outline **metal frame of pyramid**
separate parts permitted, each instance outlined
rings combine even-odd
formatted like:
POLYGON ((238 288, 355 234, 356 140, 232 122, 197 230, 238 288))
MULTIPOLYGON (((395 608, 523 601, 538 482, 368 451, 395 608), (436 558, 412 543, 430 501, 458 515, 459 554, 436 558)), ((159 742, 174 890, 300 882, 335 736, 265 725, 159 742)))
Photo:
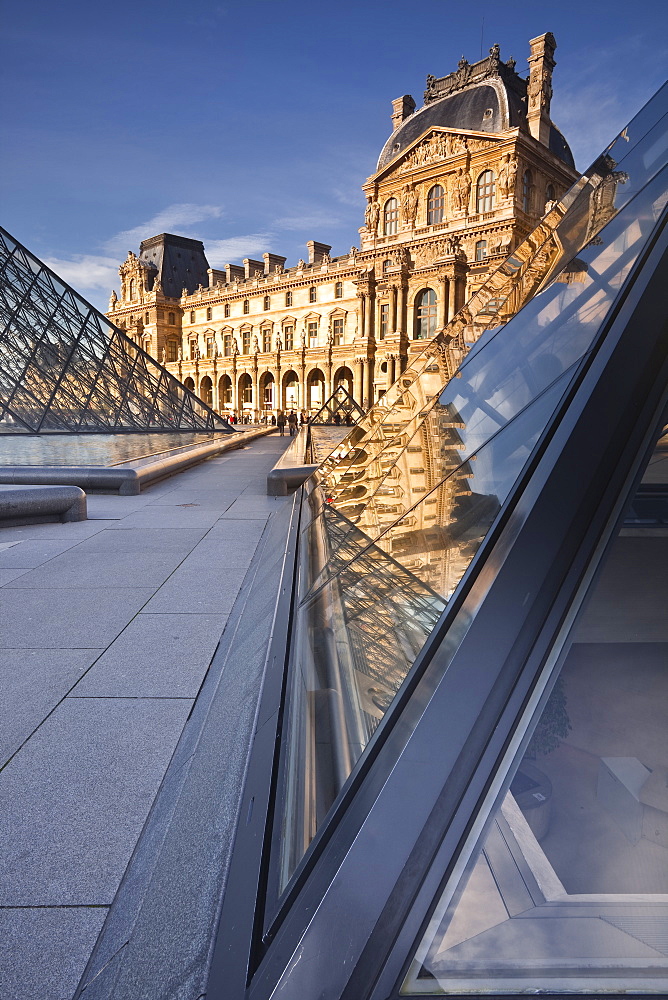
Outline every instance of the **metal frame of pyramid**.
MULTIPOLYGON (((343 385, 339 385, 331 394, 319 410, 309 421, 310 425, 319 424, 335 424, 334 415, 339 414, 344 418, 350 414, 354 416, 353 424, 366 414, 343 385), (332 405, 334 400, 336 405, 332 405)), ((346 420, 342 419, 340 423, 345 426, 346 420)))
POLYGON ((226 422, 21 244, 0 227, 0 432, 112 433, 178 431, 233 432, 226 422))

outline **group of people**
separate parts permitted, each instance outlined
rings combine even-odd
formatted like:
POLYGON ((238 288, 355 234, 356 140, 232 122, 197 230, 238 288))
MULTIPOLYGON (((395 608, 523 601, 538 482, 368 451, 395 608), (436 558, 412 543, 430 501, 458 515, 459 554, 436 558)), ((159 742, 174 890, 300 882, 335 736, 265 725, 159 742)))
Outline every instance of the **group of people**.
POLYGON ((307 421, 306 415, 303 410, 298 416, 293 409, 287 414, 281 410, 275 418, 272 415, 272 423, 275 422, 281 436, 285 434, 286 423, 291 437, 295 435, 299 426, 303 426, 307 421))

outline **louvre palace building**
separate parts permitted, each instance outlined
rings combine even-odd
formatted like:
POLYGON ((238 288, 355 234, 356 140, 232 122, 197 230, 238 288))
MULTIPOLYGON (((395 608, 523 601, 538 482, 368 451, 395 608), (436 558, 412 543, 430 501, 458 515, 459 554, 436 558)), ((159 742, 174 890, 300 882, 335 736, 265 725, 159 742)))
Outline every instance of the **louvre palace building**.
POLYGON ((421 109, 409 94, 392 101, 392 131, 379 156, 375 172, 362 184, 367 203, 357 245, 341 256, 331 256, 328 244, 310 239, 305 258, 288 267, 286 257, 273 252, 219 269, 210 267, 201 241, 164 233, 142 241, 138 256, 130 252, 120 268, 120 295, 112 293, 108 317, 204 401, 222 414, 252 421, 288 408, 313 414, 339 385, 343 385, 365 411, 376 402, 433 335, 442 329, 506 256, 527 237, 548 208, 570 187, 577 175, 568 145, 549 117, 556 41, 549 32, 530 41, 529 78, 518 76, 514 60, 502 61, 496 44, 487 57, 473 64, 461 59, 455 71, 441 77, 428 76, 421 109))

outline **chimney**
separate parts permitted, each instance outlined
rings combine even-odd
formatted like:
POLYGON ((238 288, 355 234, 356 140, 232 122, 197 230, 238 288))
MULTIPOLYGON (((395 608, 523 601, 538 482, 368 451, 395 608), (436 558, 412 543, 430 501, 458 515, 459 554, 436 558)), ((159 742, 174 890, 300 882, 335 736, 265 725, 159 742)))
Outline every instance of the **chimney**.
POLYGON ((243 262, 245 270, 245 277, 248 278, 259 276, 264 276, 264 262, 248 258, 245 258, 243 262))
POLYGON ((527 124, 530 134, 545 146, 549 146, 550 124, 550 103, 552 95, 552 73, 555 65, 554 54, 556 43, 553 35, 549 32, 530 41, 530 55, 528 59, 530 71, 527 92, 527 124))
POLYGON ((278 265, 281 270, 284 266, 287 258, 271 253, 265 252, 267 253, 263 253, 264 265, 264 272, 265 276, 271 274, 278 265))
POLYGON ((405 95, 392 101, 392 113, 391 118, 393 125, 393 130, 396 130, 399 126, 415 109, 416 105, 415 101, 411 95, 405 95))
POLYGON ((307 242, 308 256, 308 264, 316 264, 321 263, 324 255, 329 253, 331 249, 331 246, 312 240, 307 242))
POLYGON ((245 276, 245 269, 239 265, 230 264, 228 263, 225 268, 228 284, 238 280, 244 280, 245 276))

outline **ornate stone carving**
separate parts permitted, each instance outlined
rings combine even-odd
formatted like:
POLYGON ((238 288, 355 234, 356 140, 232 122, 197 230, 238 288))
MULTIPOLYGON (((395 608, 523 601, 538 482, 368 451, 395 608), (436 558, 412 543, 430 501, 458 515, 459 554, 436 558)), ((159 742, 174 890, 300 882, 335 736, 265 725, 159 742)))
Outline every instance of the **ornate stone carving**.
POLYGON ((469 200, 472 180, 470 173, 466 170, 460 167, 457 171, 452 192, 453 212, 464 213, 468 211, 469 200))
POLYGON ((112 291, 109 302, 109 311, 114 311, 118 300, 117 295, 115 290, 112 291))
POLYGON ((507 153, 502 158, 498 171, 497 179, 499 194, 503 200, 509 200, 514 198, 518 167, 517 158, 507 153))
POLYGON ((417 212, 418 202, 419 198, 417 193, 411 185, 405 184, 402 189, 401 204, 401 208, 403 221, 407 224, 412 224, 415 220, 417 212))
POLYGON ((378 201, 370 198, 367 203, 365 211, 365 224, 368 231, 372 233, 376 233, 380 216, 380 205, 378 201))

